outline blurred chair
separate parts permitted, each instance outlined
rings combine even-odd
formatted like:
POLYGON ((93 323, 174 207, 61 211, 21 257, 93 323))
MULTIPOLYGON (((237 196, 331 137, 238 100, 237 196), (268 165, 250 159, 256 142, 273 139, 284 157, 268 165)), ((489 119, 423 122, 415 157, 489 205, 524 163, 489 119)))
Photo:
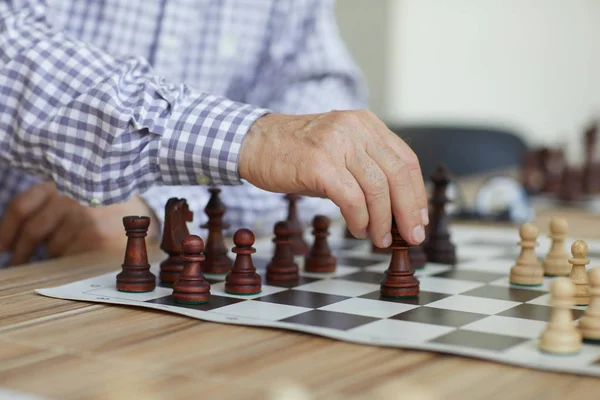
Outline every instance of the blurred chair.
POLYGON ((428 179, 439 164, 445 164, 455 178, 486 174, 494 171, 514 169, 520 169, 527 147, 518 132, 496 128, 467 126, 417 125, 398 126, 390 125, 390 129, 406 141, 419 158, 424 177, 428 179))
POLYGON ((448 194, 452 199, 452 208, 447 210, 460 218, 466 218, 520 221, 529 218, 530 212, 527 198, 520 182, 520 173, 524 158, 528 148, 518 132, 492 127, 487 127, 448 125, 410 125, 400 126, 388 125, 390 129, 406 141, 419 158, 424 178, 429 183, 429 178, 440 164, 444 164, 452 176, 452 183, 448 194))

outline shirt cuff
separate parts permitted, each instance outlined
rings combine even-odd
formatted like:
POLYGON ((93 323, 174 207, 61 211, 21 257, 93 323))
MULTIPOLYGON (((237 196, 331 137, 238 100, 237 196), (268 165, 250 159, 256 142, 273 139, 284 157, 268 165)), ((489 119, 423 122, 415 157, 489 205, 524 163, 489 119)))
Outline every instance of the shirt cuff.
POLYGON ((169 126, 162 135, 158 156, 162 182, 166 185, 238 185, 242 183, 238 169, 239 154, 243 140, 251 125, 259 118, 271 112, 270 110, 232 101, 218 96, 206 95, 193 101, 187 105, 173 106, 169 126))

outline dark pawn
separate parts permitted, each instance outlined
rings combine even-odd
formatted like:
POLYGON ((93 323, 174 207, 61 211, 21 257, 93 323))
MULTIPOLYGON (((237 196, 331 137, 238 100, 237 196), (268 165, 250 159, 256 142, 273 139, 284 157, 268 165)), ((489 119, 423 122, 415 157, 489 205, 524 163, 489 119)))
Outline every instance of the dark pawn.
POLYGON ((234 235, 233 239, 235 246, 232 250, 237 256, 231 270, 227 275, 225 281, 225 291, 230 294, 247 295, 256 294, 261 292, 261 278, 257 273, 252 261, 251 255, 257 251, 252 247, 255 240, 254 234, 248 229, 239 229, 234 235))
POLYGON ((299 195, 295 194, 288 194, 284 197, 288 200, 288 213, 287 220, 292 230, 292 248, 294 255, 306 255, 308 251, 308 244, 304 241, 303 234, 303 230, 297 216, 297 208, 296 204, 300 197, 299 195))
POLYGON ((583 191, 583 185, 582 172, 576 168, 570 167, 566 167, 563 171, 561 182, 557 195, 560 200, 566 203, 577 202, 583 199, 584 192, 583 191))
POLYGON ((190 234, 186 223, 193 221, 193 212, 190 211, 186 199, 170 198, 165 207, 165 219, 162 239, 160 248, 169 255, 160 265, 159 279, 164 283, 174 283, 179 277, 184 265, 181 255, 182 251, 182 241, 190 234))
POLYGON ((203 240, 198 236, 194 235, 190 235, 182 241, 182 247, 183 253, 181 257, 184 263, 184 267, 178 279, 173 285, 173 297, 177 303, 186 304, 200 304, 208 302, 210 297, 210 285, 206 280, 201 270, 201 263, 205 258, 202 253, 204 246, 203 240))
POLYGON ((122 266, 122 271, 116 277, 116 286, 118 291, 138 293, 150 292, 154 290, 156 286, 156 276, 150 270, 150 265, 148 262, 145 239, 150 222, 150 218, 145 216, 127 216, 123 218, 123 223, 128 237, 125 256, 122 266))
POLYGON ((448 229, 448 217, 445 211, 445 207, 448 202, 446 195, 446 189, 450 181, 446 169, 440 165, 431 178, 434 185, 433 193, 431 198, 430 221, 429 228, 426 233, 426 241, 423 247, 429 262, 453 265, 456 263, 456 252, 455 247, 451 241, 448 229))
POLYGON ((337 259, 333 256, 328 244, 327 238, 329 235, 330 220, 326 217, 321 215, 316 215, 313 220, 313 229, 312 233, 314 237, 314 242, 309 254, 308 255, 305 260, 305 271, 317 273, 330 273, 336 270, 337 259))
POLYGON ((202 265, 204 273, 215 274, 225 274, 231 270, 233 261, 228 256, 228 252, 224 243, 223 230, 230 227, 223 222, 223 216, 226 210, 225 206, 220 199, 219 194, 221 190, 216 188, 209 189, 211 196, 205 208, 205 212, 208 217, 208 222, 200 227, 204 229, 208 229, 208 235, 204 253, 205 259, 202 265))
POLYGON ((380 292, 382 296, 395 298, 414 297, 419 294, 419 282, 414 276, 414 271, 410 264, 408 253, 409 245, 399 234, 396 224, 393 223, 391 232, 392 236, 392 257, 388 269, 384 272, 385 276, 381 282, 380 292))
POLYGON ((292 251, 292 246, 291 235, 292 231, 287 221, 280 221, 274 225, 274 236, 275 250, 274 255, 267 267, 267 281, 289 281, 298 279, 299 268, 294 259, 294 255, 292 251))

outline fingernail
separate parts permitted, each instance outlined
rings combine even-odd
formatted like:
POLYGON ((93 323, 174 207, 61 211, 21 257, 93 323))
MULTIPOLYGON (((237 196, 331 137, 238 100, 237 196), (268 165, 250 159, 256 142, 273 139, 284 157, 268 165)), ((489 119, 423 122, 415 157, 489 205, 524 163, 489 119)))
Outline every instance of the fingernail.
POLYGON ((429 220, 428 211, 426 208, 424 208, 420 210, 423 225, 427 225, 429 224, 429 220))
POLYGON ((386 248, 390 246, 392 242, 392 237, 390 233, 387 233, 384 237, 382 241, 382 244, 384 248, 386 248))
POLYGON ((424 241, 425 237, 425 234, 424 229, 422 225, 419 225, 414 228, 413 227, 412 235, 413 241, 414 241, 420 244, 420 243, 424 241))
POLYGON ((360 231, 358 235, 359 240, 360 239, 364 239, 368 237, 368 232, 365 228, 365 230, 360 231))

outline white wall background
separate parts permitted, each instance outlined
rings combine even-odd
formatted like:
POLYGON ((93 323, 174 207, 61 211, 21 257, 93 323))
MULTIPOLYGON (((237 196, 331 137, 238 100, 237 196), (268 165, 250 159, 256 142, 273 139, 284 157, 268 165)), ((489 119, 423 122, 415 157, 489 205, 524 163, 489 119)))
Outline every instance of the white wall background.
POLYGON ((580 152, 580 134, 591 118, 600 117, 600 0, 338 0, 338 17, 342 34, 366 74, 372 89, 372 107, 384 119, 391 122, 439 122, 486 123, 512 126, 522 132, 526 140, 533 145, 573 142, 568 149, 572 157, 580 152))

